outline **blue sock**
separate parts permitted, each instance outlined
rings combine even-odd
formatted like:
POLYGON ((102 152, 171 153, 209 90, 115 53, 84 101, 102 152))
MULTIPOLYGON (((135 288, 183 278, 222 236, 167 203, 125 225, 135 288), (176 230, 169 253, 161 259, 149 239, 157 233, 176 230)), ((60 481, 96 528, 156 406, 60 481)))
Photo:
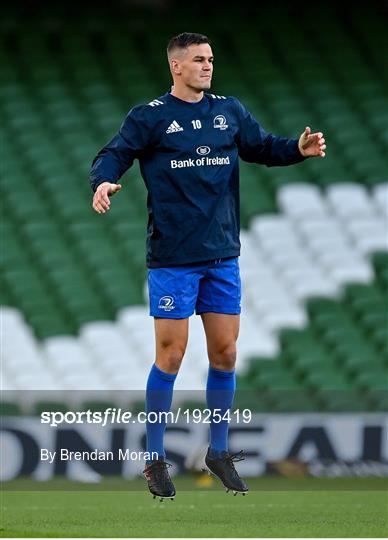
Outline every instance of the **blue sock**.
MULTIPOLYGON (((176 378, 176 374, 170 374, 162 371, 153 363, 147 382, 146 391, 146 412, 169 412, 171 407, 174 383, 176 378)), ((165 458, 164 444, 163 444, 166 425, 166 421, 156 422, 149 422, 147 419, 146 426, 147 452, 156 452, 159 458, 165 458)))
MULTIPOLYGON (((232 406, 236 384, 235 379, 235 371, 224 371, 212 368, 210 365, 208 375, 206 391, 207 406, 210 410, 221 409, 217 411, 222 417, 232 406)), ((226 420, 222 420, 219 423, 211 422, 210 427, 210 452, 213 457, 217 457, 222 452, 228 450, 228 434, 229 422, 226 420)))

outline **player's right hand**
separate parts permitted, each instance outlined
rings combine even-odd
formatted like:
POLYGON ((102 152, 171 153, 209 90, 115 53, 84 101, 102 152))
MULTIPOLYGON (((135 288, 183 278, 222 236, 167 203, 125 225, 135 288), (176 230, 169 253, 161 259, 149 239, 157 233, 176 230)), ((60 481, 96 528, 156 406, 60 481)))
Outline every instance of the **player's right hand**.
POLYGON ((103 182, 98 186, 94 195, 92 205, 94 209, 97 213, 104 213, 109 210, 110 206, 110 198, 122 188, 121 184, 116 184, 108 182, 103 182))

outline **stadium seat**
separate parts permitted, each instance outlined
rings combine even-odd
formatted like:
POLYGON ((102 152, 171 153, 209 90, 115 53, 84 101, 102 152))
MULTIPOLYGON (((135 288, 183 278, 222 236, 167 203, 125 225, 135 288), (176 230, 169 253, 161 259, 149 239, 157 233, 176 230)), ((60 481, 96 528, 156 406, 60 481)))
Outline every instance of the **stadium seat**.
POLYGON ((335 213, 344 219, 348 219, 353 216, 362 217, 373 217, 373 207, 370 202, 365 190, 362 186, 356 184, 349 183, 345 184, 335 184, 329 187, 327 191, 327 195, 328 201, 331 205, 335 213))
MULTIPOLYGON (((0 417, 3 416, 16 416, 21 414, 22 410, 19 404, 14 402, 4 401, 2 400, 0 404, 0 417)), ((4 388, 1 389, 4 390, 4 388)))
POLYGON ((316 186, 309 184, 303 184, 293 183, 282 187, 278 192, 277 202, 281 210, 286 214, 299 220, 305 219, 308 216, 316 218, 319 216, 326 217, 328 213, 325 203, 321 196, 320 191, 316 186))
POLYGON ((381 183, 374 187, 373 195, 375 202, 377 206, 384 216, 388 216, 388 183, 381 183))

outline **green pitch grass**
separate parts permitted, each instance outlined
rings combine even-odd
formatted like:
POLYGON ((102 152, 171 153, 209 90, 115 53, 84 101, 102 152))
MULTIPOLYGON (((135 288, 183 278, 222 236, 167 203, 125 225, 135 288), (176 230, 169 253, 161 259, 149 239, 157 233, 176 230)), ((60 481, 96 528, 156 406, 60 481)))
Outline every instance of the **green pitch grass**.
POLYGON ((364 479, 330 480, 304 479, 299 480, 257 479, 249 481, 252 491, 245 497, 227 494, 215 483, 211 488, 195 488, 194 478, 175 480, 178 493, 175 501, 156 502, 144 489, 144 485, 141 481, 128 482, 117 480, 95 485, 76 484, 64 481, 53 481, 42 486, 48 486, 50 490, 36 491, 37 484, 26 481, 17 481, 5 485, 1 494, 1 537, 247 537, 386 537, 388 533, 388 510, 387 481, 383 479, 364 479))

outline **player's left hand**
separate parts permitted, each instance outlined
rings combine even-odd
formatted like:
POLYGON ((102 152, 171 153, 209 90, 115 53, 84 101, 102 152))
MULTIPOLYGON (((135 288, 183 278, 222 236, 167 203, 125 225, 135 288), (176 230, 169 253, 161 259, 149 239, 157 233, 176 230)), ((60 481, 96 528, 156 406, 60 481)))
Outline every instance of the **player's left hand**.
POLYGON ((305 157, 314 157, 316 156, 325 157, 325 148, 326 150, 325 140, 323 137, 323 133, 320 132, 316 133, 311 133, 310 127, 306 127, 304 132, 301 135, 299 139, 298 146, 300 153, 305 157))

